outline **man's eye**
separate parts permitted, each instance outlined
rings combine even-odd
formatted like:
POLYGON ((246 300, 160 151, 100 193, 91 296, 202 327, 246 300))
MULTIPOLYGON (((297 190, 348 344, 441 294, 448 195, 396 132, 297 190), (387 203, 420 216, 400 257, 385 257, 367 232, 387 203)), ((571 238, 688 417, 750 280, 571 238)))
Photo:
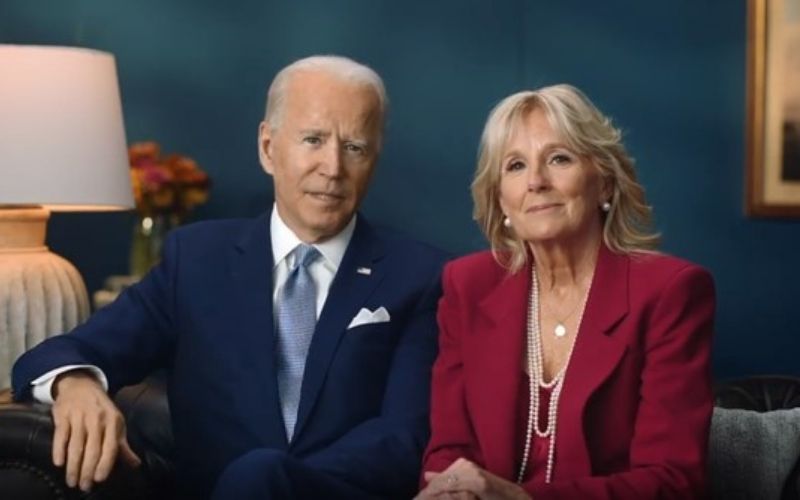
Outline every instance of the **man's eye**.
POLYGON ((303 138, 303 142, 313 145, 318 145, 322 143, 321 138, 320 138, 316 136, 308 136, 303 138))
POLYGON ((355 144, 350 143, 346 143, 344 147, 347 152, 355 153, 360 154, 364 153, 365 149, 363 146, 355 144))

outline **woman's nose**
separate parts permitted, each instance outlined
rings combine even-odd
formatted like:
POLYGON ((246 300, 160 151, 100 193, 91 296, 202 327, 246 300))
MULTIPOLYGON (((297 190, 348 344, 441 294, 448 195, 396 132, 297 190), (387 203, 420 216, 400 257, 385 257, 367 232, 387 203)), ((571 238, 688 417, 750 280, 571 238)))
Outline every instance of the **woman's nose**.
POLYGON ((547 175, 546 166, 542 165, 534 164, 528 168, 527 177, 527 187, 528 191, 533 192, 541 191, 549 187, 549 179, 547 175))

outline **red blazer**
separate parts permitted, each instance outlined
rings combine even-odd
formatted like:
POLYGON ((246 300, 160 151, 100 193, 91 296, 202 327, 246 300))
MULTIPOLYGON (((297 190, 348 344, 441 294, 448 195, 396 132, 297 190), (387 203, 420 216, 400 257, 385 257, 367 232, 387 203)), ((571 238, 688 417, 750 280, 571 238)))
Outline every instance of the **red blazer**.
MULTIPOLYGON (((711 274, 693 264, 665 255, 618 255, 602 246, 588 300, 561 395, 553 482, 522 485, 536 499, 613 498, 617 499, 688 498, 705 496, 707 440, 712 409, 710 353, 715 303, 711 274)), ((443 274, 444 295, 439 304, 440 352, 433 369, 431 418, 432 436, 424 457, 423 471, 441 471, 462 456, 508 480, 515 480, 524 439, 517 430, 524 427, 517 419, 517 397, 522 376, 530 266, 512 275, 496 263, 489 251, 463 257, 448 264, 443 274)))

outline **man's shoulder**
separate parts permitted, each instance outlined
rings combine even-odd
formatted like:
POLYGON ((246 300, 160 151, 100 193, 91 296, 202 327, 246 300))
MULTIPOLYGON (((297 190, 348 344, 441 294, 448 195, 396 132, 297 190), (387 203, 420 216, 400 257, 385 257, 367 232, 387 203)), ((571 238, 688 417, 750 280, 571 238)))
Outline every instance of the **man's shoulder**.
POLYGON ((431 244, 409 236, 396 230, 384 227, 374 227, 373 230, 376 237, 381 241, 388 253, 405 259, 414 260, 422 259, 441 262, 442 263, 452 257, 449 253, 431 244))
POLYGON ((214 219, 199 221, 181 226, 175 230, 185 236, 200 237, 222 233, 227 234, 251 227, 258 218, 228 218, 226 219, 214 219))
POLYGON ((432 244, 408 235, 400 231, 394 229, 383 227, 375 227, 375 232, 384 242, 417 252, 425 253, 446 255, 447 252, 432 244))
POLYGON ((174 237, 186 245, 200 245, 236 243, 256 228, 258 224, 264 223, 264 231, 268 230, 267 222, 262 216, 253 218, 239 218, 204 220, 179 227, 173 231, 174 237))

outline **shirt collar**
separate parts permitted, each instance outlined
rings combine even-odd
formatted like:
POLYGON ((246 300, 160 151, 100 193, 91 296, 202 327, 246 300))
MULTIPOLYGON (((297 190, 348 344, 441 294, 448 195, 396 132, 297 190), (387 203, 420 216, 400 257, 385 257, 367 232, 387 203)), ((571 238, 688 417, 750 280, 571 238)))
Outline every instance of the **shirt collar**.
MULTIPOLYGON (((303 243, 297 236, 285 223, 278 213, 277 205, 274 203, 271 216, 270 228, 272 248, 274 259, 273 268, 285 259, 299 245, 303 243)), ((334 269, 338 269, 354 231, 357 216, 353 215, 347 225, 336 235, 322 242, 313 245, 334 269)))

